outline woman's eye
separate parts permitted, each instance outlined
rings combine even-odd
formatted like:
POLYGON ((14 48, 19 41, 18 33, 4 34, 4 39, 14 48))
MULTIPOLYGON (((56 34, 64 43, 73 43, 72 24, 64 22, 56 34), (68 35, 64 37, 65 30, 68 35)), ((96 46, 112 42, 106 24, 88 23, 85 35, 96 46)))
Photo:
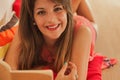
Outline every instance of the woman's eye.
POLYGON ((47 13, 44 11, 40 11, 36 13, 39 15, 45 15, 47 13))
POLYGON ((57 7, 53 10, 56 12, 62 11, 63 9, 63 7, 57 7))

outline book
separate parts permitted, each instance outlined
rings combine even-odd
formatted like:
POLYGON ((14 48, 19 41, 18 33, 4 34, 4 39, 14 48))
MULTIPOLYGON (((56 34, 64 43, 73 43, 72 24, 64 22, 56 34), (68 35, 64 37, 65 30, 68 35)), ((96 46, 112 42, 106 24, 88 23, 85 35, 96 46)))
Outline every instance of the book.
POLYGON ((5 62, 2 60, 0 60, 0 80, 53 80, 53 74, 52 70, 11 70, 10 66, 5 62))

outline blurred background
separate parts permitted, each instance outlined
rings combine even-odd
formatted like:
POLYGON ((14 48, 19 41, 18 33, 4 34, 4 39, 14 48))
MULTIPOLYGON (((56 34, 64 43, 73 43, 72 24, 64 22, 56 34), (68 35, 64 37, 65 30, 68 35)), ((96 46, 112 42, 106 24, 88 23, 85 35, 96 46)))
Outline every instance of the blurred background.
POLYGON ((102 53, 100 54, 105 55, 109 57, 116 58, 118 59, 118 63, 113 67, 112 68, 103 70, 103 76, 102 74, 103 80, 120 80, 120 75, 119 77, 120 71, 120 0, 87 0, 88 2, 96 22, 98 26, 98 34, 96 44, 96 51, 102 53))

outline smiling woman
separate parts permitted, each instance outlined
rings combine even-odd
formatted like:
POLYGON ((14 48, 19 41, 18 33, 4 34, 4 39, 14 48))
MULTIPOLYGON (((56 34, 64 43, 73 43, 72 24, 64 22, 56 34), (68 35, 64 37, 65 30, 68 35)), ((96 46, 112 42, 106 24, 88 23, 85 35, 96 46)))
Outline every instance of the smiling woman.
MULTIPOLYGON (((10 65, 13 70, 17 70, 16 69, 20 70, 41 69, 39 70, 49 69, 53 70, 54 74, 54 79, 57 80, 86 80, 86 79, 90 80, 87 75, 91 72, 88 69, 88 65, 90 68, 93 63, 93 61, 99 60, 99 64, 97 65, 101 65, 102 57, 96 59, 94 56, 95 31, 95 30, 92 25, 88 20, 81 16, 73 15, 72 12, 73 14, 70 3, 71 4, 70 0, 22 0, 21 10, 19 27, 14 39, 13 40, 7 53, 4 60, 10 65)), ((98 75, 100 76, 95 79, 100 80, 101 80, 101 73, 99 73, 93 72, 98 75)), ((99 71, 101 71, 101 69, 99 66, 99 71)))
POLYGON ((21 70, 38 69, 52 69, 54 73, 55 80, 60 80, 58 79, 67 80, 86 80, 87 76, 87 71, 89 58, 89 54, 91 56, 93 53, 94 30, 92 26, 89 21, 82 17, 78 16, 73 16, 72 13, 70 0, 26 0, 22 0, 22 2, 20 20, 18 31, 18 33, 16 33, 15 37, 6 55, 4 60, 10 65, 13 70, 17 69, 21 70), (75 76, 78 75, 78 77, 75 76))
MULTIPOLYGON (((73 25, 72 27, 73 23, 72 12, 70 6, 70 1, 68 0, 63 0, 59 1, 55 0, 55 2, 50 0, 23 0, 22 3, 21 12, 19 29, 18 30, 18 35, 17 33, 13 41, 14 44, 11 44, 11 45, 6 56, 5 60, 12 68, 13 69, 18 69, 22 70, 27 69, 34 69, 38 67, 40 67, 40 69, 44 69, 47 67, 49 68, 47 69, 52 69, 55 73, 62 74, 60 73, 64 74, 64 71, 63 71, 59 73, 64 63, 70 61, 72 43, 73 25), (34 5, 34 7, 32 6, 31 8, 31 5, 34 5), (13 55, 12 58, 10 55, 13 55), (15 58, 13 58, 14 55, 15 58), (52 61, 47 61, 50 60, 52 61)), ((69 75, 66 76, 70 76, 72 78, 76 77, 73 75, 71 76, 71 74, 77 74, 76 72, 77 72, 74 64, 73 63, 69 63, 69 66, 71 66, 71 70, 75 72, 71 72, 69 75)), ((64 65, 65 71, 68 65, 64 65)), ((67 77, 65 76, 61 77, 65 80, 67 77)), ((58 79, 60 78, 59 76, 58 79)))
POLYGON ((63 6, 63 5, 52 3, 54 2, 49 1, 49 2, 45 0, 41 2, 37 0, 35 3, 34 12, 34 20, 40 31, 44 34, 43 36, 47 44, 48 42, 46 41, 50 41, 49 40, 53 42, 51 43, 55 43, 51 40, 55 40, 55 42, 57 38, 58 39, 65 29, 67 24, 67 18, 66 11, 63 6), (48 5, 50 6, 47 6, 48 5))

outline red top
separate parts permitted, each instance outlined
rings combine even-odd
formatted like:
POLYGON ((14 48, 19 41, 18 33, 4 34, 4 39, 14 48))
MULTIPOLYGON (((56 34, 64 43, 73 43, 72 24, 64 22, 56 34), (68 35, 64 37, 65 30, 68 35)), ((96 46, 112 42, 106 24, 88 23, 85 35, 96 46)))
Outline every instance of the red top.
MULTIPOLYGON (((94 57, 94 51, 95 39, 96 33, 94 28, 90 22, 88 20, 81 16, 75 16, 74 19, 76 22, 75 26, 74 27, 74 32, 76 32, 79 27, 84 24, 85 26, 86 24, 88 28, 89 27, 92 32, 92 39, 90 53, 90 62, 94 57)), ((42 54, 43 52, 42 56, 43 60, 48 62, 49 63, 53 63, 51 62, 55 60, 51 57, 51 55, 48 50, 47 50, 44 46, 43 50, 42 54)), ((51 67, 53 66, 47 66, 43 68, 46 69, 53 69, 51 67)), ((53 71, 54 73, 54 78, 55 78, 57 74, 53 71)))

